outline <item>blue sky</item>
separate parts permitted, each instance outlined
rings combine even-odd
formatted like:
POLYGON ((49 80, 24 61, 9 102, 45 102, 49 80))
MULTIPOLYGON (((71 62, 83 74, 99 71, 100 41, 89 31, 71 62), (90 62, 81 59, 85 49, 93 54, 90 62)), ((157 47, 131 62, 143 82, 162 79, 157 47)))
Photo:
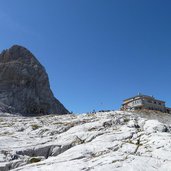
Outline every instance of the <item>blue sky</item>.
POLYGON ((71 111, 78 113, 104 109, 118 109, 124 98, 135 95, 139 92, 149 95, 153 95, 158 98, 167 101, 167 105, 171 106, 171 30, 171 0, 144 0, 140 1, 134 0, 40 0, 1 0, 0 11, 0 35, 1 41, 0 46, 0 50, 6 49, 15 44, 22 45, 29 49, 40 61, 45 67, 49 76, 51 87, 56 97, 71 111))

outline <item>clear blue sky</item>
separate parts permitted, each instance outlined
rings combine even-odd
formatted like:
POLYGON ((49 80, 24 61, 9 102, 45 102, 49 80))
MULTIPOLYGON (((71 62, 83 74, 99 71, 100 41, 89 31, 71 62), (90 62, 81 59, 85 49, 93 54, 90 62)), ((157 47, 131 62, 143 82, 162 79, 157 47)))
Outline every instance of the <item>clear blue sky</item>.
POLYGON ((143 0, 139 1, 135 0, 41 0, 1 0, 0 11, 0 50, 8 48, 14 44, 22 45, 28 48, 40 61, 45 67, 49 76, 51 87, 56 97, 71 111, 79 113, 95 110, 106 109, 118 109, 123 99, 136 94, 139 92, 149 95, 153 95, 158 98, 167 101, 167 105, 171 107, 171 9, 171 0, 143 0))

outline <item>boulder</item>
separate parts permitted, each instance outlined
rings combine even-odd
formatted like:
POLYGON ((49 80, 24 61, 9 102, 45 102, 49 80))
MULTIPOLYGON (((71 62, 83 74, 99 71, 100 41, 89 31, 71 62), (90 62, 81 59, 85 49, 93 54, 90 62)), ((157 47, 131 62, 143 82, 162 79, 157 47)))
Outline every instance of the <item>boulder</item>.
POLYGON ((44 67, 40 63, 31 52, 22 46, 15 45, 8 49, 3 51, 0 55, 0 111, 2 112, 15 113, 19 113, 23 115, 28 115, 49 114, 65 114, 69 112, 54 96, 50 88, 49 79, 44 67))

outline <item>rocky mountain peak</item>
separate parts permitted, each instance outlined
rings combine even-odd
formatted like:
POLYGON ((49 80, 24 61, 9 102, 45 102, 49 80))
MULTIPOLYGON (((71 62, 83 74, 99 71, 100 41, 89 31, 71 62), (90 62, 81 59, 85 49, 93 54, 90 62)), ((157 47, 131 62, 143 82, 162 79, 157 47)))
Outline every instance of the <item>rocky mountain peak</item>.
POLYGON ((41 114, 47 114, 51 113, 62 114, 68 113, 64 106, 54 97, 52 92, 50 88, 48 76, 45 69, 31 52, 24 47, 17 45, 15 45, 8 49, 3 51, 0 55, 0 111, 4 112, 15 113, 20 113, 24 115, 41 114))
POLYGON ((36 64, 40 65, 39 61, 35 58, 35 57, 29 50, 22 46, 18 45, 13 45, 12 47, 6 50, 2 50, 4 51, 0 54, 0 62, 2 63, 13 62, 15 62, 13 61, 18 62, 26 64, 36 64))

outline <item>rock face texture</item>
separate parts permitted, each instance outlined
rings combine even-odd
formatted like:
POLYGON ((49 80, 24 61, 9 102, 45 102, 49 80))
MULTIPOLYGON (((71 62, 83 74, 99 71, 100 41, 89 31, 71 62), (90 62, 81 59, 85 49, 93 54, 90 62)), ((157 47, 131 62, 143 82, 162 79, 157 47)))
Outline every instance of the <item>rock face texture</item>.
POLYGON ((52 113, 55 114, 64 114, 68 113, 67 109, 54 97, 49 84, 48 76, 44 68, 34 56, 30 51, 23 47, 17 45, 13 45, 10 49, 3 51, 0 55, 0 111, 2 112, 15 113, 19 113, 23 115, 27 115, 48 114, 52 113))
POLYGON ((105 171, 171 171, 171 115, 160 113, 138 113, 115 111, 101 113, 94 114, 71 115, 49 115, 37 117, 13 117, 6 116, 0 117, 0 171, 6 171, 10 170, 17 171, 105 171))

